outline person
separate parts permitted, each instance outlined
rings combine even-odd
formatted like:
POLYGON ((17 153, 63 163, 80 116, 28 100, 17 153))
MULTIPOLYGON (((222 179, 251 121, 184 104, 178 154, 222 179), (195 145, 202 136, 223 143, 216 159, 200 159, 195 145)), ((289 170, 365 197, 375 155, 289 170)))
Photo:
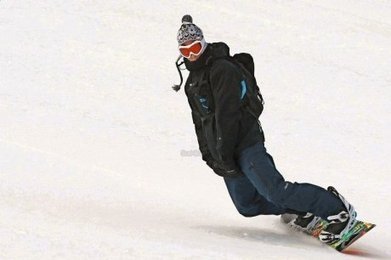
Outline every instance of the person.
POLYGON ((192 118, 202 158, 215 173, 223 177, 230 196, 238 212, 245 217, 251 217, 261 215, 278 215, 293 213, 298 215, 291 224, 305 230, 312 228, 320 219, 327 220, 329 224, 319 237, 324 243, 331 243, 346 233, 354 224, 356 220, 356 212, 350 203, 331 186, 328 190, 312 184, 286 181, 277 169, 272 156, 266 151, 264 133, 258 119, 253 116, 242 106, 243 92, 240 87, 244 78, 237 65, 230 60, 229 46, 224 42, 207 43, 200 27, 194 24, 190 15, 184 15, 177 36, 178 47, 186 68, 189 72, 185 85, 185 91, 191 110, 192 118))

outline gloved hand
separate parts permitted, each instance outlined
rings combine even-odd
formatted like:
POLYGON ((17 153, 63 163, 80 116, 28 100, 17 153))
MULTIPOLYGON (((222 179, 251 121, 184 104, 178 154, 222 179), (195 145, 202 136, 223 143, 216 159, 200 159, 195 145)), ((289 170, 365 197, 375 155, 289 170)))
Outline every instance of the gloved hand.
POLYGON ((237 177, 243 175, 243 174, 240 170, 236 165, 230 165, 222 163, 217 162, 213 160, 209 160, 206 162, 209 167, 213 169, 214 172, 218 175, 222 177, 237 177))

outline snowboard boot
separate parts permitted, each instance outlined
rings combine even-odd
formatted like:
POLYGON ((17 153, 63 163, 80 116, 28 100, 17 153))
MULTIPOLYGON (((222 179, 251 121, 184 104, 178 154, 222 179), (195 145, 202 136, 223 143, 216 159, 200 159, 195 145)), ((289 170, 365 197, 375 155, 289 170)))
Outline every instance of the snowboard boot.
POLYGON ((303 216, 299 215, 294 219, 288 223, 291 227, 300 231, 302 231, 308 234, 311 234, 314 229, 319 223, 321 220, 321 218, 316 216, 315 215, 311 213, 307 213, 307 214, 303 216))
POLYGON ((337 240, 338 240, 344 235, 353 227, 356 222, 356 218, 357 214, 353 206, 340 194, 339 194, 335 188, 330 186, 327 190, 331 192, 341 200, 344 205, 345 209, 335 215, 328 216, 326 219, 329 223, 325 229, 321 231, 319 235, 319 239, 323 242, 327 244, 331 244, 337 240))

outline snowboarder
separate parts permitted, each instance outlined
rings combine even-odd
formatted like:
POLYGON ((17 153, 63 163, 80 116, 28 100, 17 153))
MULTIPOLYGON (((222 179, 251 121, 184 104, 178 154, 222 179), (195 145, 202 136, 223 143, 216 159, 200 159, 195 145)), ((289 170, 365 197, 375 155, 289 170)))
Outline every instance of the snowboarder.
MULTIPOLYGON (((294 213, 299 216, 291 223, 302 229, 310 229, 321 218, 329 222, 327 229, 323 230, 319 237, 324 243, 330 243, 344 234, 352 227, 356 219, 356 213, 352 205, 348 202, 332 187, 327 190, 315 185, 306 183, 287 182, 276 168, 272 156, 266 152, 264 134, 258 119, 242 106, 243 98, 246 94, 245 79, 242 72, 235 63, 230 60, 229 48, 224 42, 212 43, 207 43, 201 29, 193 23, 191 16, 185 15, 177 35, 178 47, 189 75, 185 84, 185 90, 192 113, 192 117, 202 158, 215 173, 223 177, 230 196, 239 213, 246 217, 251 217, 259 215, 279 215, 287 213, 294 213)), ((181 87, 176 85, 176 91, 181 87)))

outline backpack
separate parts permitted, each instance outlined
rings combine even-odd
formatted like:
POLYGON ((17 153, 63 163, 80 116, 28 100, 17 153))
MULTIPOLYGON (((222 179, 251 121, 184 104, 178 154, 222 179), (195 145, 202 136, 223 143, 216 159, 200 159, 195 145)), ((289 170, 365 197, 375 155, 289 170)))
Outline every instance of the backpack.
POLYGON ((264 100, 260 92, 254 73, 255 69, 253 57, 247 53, 238 53, 231 57, 228 57, 228 59, 238 66, 245 80, 241 82, 242 91, 242 98, 244 98, 243 103, 244 108, 248 110, 257 120, 262 113, 264 108, 264 100), (243 96, 244 91, 246 96, 243 96))
MULTIPOLYGON (((255 69, 253 57, 247 53, 239 53, 232 56, 220 57, 216 59, 225 59, 233 63, 237 66, 241 73, 244 79, 241 83, 241 89, 242 93, 241 97, 242 101, 242 107, 257 119, 258 119, 263 111, 264 105, 264 101, 254 75, 254 71, 255 69)), ((209 70, 207 73, 209 74, 209 70)))

